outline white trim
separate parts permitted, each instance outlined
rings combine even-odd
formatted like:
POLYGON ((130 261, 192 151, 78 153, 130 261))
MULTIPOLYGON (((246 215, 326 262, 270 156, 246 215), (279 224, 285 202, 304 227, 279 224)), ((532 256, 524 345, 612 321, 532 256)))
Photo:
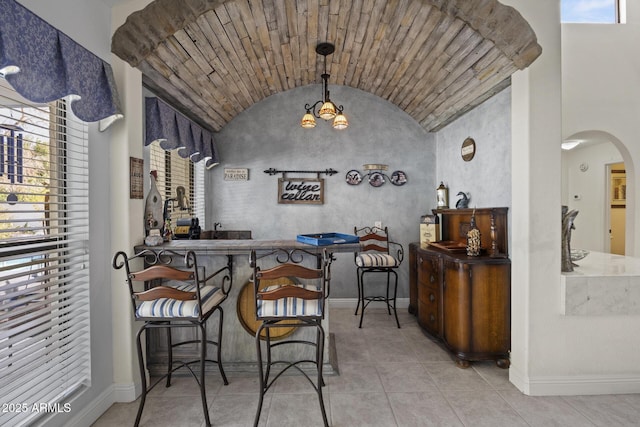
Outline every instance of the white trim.
POLYGON ((75 416, 64 425, 68 427, 82 427, 91 425, 111 407, 115 401, 114 400, 114 387, 113 385, 109 387, 97 397, 88 404, 76 412, 73 402, 71 404, 74 409, 75 416))
MULTIPOLYGON (((640 376, 618 375, 599 376, 595 375, 570 376, 544 377, 529 379, 526 383, 526 389, 522 391, 527 395, 534 396, 567 395, 592 395, 640 393, 640 376)), ((519 388, 514 379, 510 376, 510 380, 519 388)))
POLYGON ((138 381, 134 383, 128 383, 114 384, 114 402, 131 402, 135 401, 140 394, 142 390, 141 385, 138 381))

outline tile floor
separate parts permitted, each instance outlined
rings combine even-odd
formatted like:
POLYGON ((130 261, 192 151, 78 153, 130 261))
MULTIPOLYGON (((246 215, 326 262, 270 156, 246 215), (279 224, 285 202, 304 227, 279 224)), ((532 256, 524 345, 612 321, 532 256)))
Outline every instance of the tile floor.
MULTIPOLYGON (((496 367, 494 363, 475 363, 468 369, 457 368, 446 353, 422 333, 414 317, 403 310, 399 313, 402 329, 398 330, 392 318, 382 309, 368 308, 362 330, 357 328, 357 320, 351 309, 333 308, 330 314, 331 330, 335 338, 340 375, 326 376, 325 403, 330 423, 333 427, 377 426, 489 426, 493 427, 538 426, 582 427, 587 426, 640 426, 640 394, 593 396, 531 397, 521 394, 508 380, 508 371, 496 367)), ((306 427, 323 425, 315 394, 309 385, 298 376, 283 377, 266 396, 260 426, 306 427)), ((156 387, 148 398, 141 425, 159 427, 199 427, 204 425, 198 391, 191 377, 180 377, 171 388, 156 387)), ((207 384, 211 421, 214 426, 252 426, 257 403, 258 375, 229 375, 230 385, 222 387, 220 377, 213 374, 207 384)), ((133 424, 138 406, 137 402, 115 404, 92 426, 97 427, 119 427, 133 424)))

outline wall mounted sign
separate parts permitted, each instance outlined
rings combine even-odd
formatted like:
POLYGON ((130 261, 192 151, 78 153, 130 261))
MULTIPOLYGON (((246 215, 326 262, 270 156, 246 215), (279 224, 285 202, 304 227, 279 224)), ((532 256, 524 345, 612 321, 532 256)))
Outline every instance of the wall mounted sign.
POLYGON ((143 160, 138 158, 130 157, 130 199, 143 199, 143 160))
POLYGON ((401 186, 407 183, 408 179, 405 172, 397 170, 392 173, 390 178, 384 171, 388 170, 388 165, 380 164, 366 164, 362 167, 368 171, 364 176, 357 170, 350 170, 345 177, 347 184, 352 185, 357 185, 361 183, 365 177, 366 177, 369 184, 374 187, 379 187, 383 185, 388 181, 397 186, 401 186))
POLYGON ((278 179, 278 203, 283 204, 324 204, 324 179, 319 178, 322 173, 331 176, 338 172, 331 168, 324 170, 280 170, 272 168, 263 171, 271 176, 282 173, 282 177, 278 179), (314 174, 317 178, 288 178, 286 173, 309 174, 314 174))
POLYGON ((461 149, 461 155, 463 160, 466 161, 471 161, 473 158, 475 154, 476 149, 476 145, 474 139, 467 137, 463 142, 461 149))
POLYGON ((249 172, 247 168, 224 168, 224 181, 248 181, 248 176, 249 172))
POLYGON ((324 179, 317 178, 313 179, 303 178, 290 178, 284 177, 278 179, 278 203, 283 204, 324 204, 324 179))

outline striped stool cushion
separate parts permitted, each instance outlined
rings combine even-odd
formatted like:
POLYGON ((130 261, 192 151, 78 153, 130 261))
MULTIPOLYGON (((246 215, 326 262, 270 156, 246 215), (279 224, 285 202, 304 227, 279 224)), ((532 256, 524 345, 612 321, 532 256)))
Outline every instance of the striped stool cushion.
MULTIPOLYGON (((257 304, 257 318, 267 318, 274 317, 291 318, 301 316, 322 317, 323 299, 308 300, 300 298, 289 297, 275 300, 264 300, 258 299, 257 304)), ((314 285, 293 285, 314 291, 321 291, 318 287, 314 285)), ((279 288, 283 285, 274 285, 263 288, 263 291, 271 291, 279 288)))
MULTIPOLYGON (((145 301, 139 304, 136 311, 136 318, 178 318, 182 317, 197 318, 200 314, 197 300, 192 300, 184 301, 167 298, 160 298, 153 301, 145 301)), ((224 297, 222 290, 216 286, 210 285, 201 288, 201 293, 202 307, 205 314, 218 304, 224 297)), ((177 289, 188 292, 194 292, 196 288, 196 284, 185 284, 174 287, 177 289)))
POLYGON ((367 254, 361 254, 357 256, 355 262, 358 267, 395 267, 399 265, 396 259, 392 256, 388 254, 383 253, 373 254, 365 253, 367 254))

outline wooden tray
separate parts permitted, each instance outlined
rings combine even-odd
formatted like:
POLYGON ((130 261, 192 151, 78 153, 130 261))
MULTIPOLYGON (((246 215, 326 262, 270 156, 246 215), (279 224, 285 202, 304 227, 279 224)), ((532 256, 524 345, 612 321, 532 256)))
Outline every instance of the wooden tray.
POLYGON ((438 241, 434 242, 430 242, 429 245, 437 248, 443 250, 454 253, 461 253, 466 252, 466 245, 456 241, 438 241))

